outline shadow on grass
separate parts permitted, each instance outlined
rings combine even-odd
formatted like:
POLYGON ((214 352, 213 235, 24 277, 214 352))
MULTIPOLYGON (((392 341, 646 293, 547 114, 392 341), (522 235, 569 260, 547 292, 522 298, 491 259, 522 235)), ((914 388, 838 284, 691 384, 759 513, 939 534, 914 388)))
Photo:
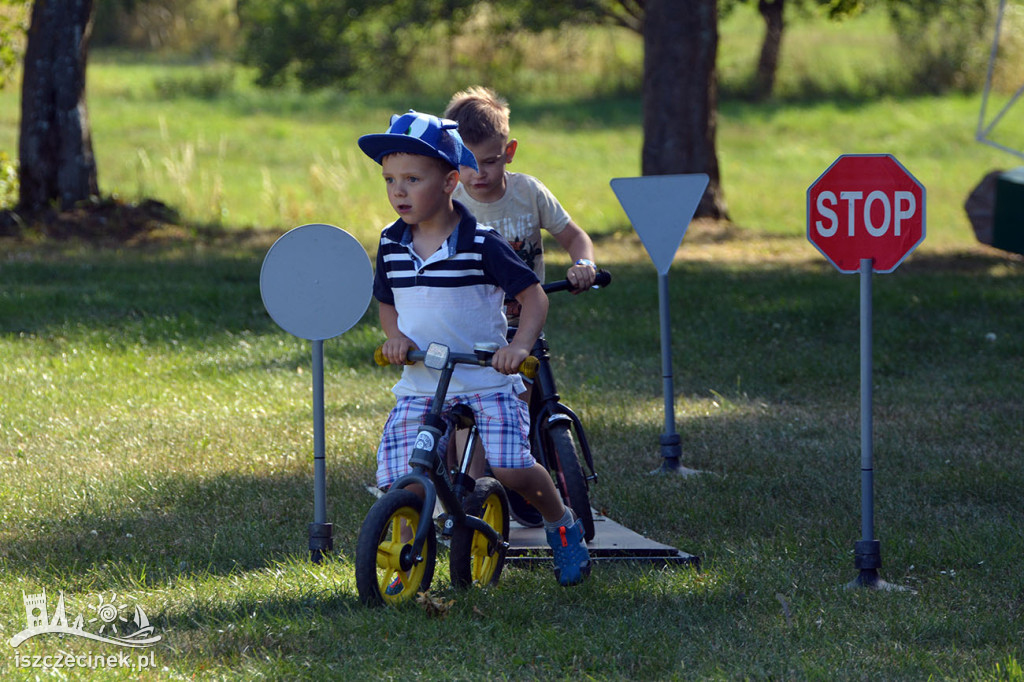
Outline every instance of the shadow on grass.
POLYGON ((0 264, 0 284, 3 294, 0 304, 0 333, 47 335, 55 330, 79 327, 108 329, 116 335, 118 329, 143 325, 147 321, 175 321, 179 331, 201 336, 214 331, 268 331, 273 324, 263 308, 259 291, 259 274, 263 253, 253 250, 213 253, 188 249, 184 252, 174 249, 144 250, 99 250, 89 249, 38 258, 30 252, 0 264))
MULTIPOLYGON (((830 432, 810 408, 856 415, 859 374, 858 277, 840 275, 829 266, 809 259, 806 264, 766 263, 758 266, 723 262, 678 262, 670 274, 676 395, 707 401, 714 395, 740 406, 768 405, 771 410, 793 409, 805 419, 800 442, 790 443, 784 425, 769 418, 775 433, 762 434, 765 417, 736 408, 723 416, 679 415, 687 432, 704 434, 691 445, 701 447, 702 439, 734 452, 729 471, 739 473, 744 456, 759 456, 757 441, 820 453, 830 432), (755 441, 728 444, 726 431, 755 441)), ((1014 415, 1022 414, 1018 377, 1024 372, 1024 263, 997 255, 971 254, 915 257, 875 283, 875 377, 877 410, 933 411, 959 420, 973 438, 983 441, 989 428, 1001 439, 1018 427, 1014 415), (975 419, 963 405, 991 406, 975 419)), ((78 251, 55 257, 7 261, 0 265, 0 334, 12 337, 84 336, 124 345, 165 338, 199 347, 231 334, 283 334, 264 312, 257 285, 263 249, 167 250, 78 251)), ((23 538, 4 550, 14 568, 58 562, 54 570, 72 572, 81 556, 102 557, 99 561, 137 558, 160 581, 185 568, 222 572, 265 565, 266 558, 305 552, 306 524, 311 521, 312 479, 308 474, 234 474, 203 478, 163 476, 137 507, 114 508, 24 528, 23 538), (64 559, 54 558, 54 547, 75 548, 64 559)), ((609 263, 615 279, 608 289, 579 297, 553 296, 547 329, 562 393, 599 401, 602 394, 657 403, 662 393, 656 273, 649 264, 609 263)), ((329 474, 337 548, 347 552, 369 501, 358 480, 335 471, 329 474)), ((375 330, 372 310, 355 333, 328 348, 332 365, 368 366, 375 330)), ((308 361, 304 351, 295 346, 265 354, 266 367, 308 361)), ((612 444, 630 435, 618 426, 614 433, 599 433, 598 439, 612 444)), ((927 439, 928 422, 919 421, 906 430, 927 439)), ((687 464, 699 468, 719 462, 709 451, 708 459, 687 464)), ((629 461, 631 454, 620 450, 611 461, 629 461)), ((230 361, 216 371, 235 371, 230 361)))
MULTIPOLYGON (((263 304, 259 287, 260 270, 267 247, 262 244, 213 248, 189 241, 169 246, 134 249, 76 249, 33 257, 32 252, 0 264, 0 335, 62 339, 77 343, 94 343, 113 348, 140 345, 213 348, 224 343, 237 343, 238 336, 258 337, 286 334, 272 321, 263 304)), ((361 322, 349 334, 325 344, 325 352, 333 364, 349 367, 366 366, 376 344, 376 308, 371 304, 361 322)), ((266 367, 309 362, 308 342, 302 352, 266 358, 266 367)), ((229 365, 219 363, 218 368, 230 371, 229 365)))
MULTIPOLYGON (((313 480, 311 461, 308 473, 223 473, 206 477, 165 473, 129 472, 107 494, 115 499, 102 509, 85 509, 65 518, 44 515, 7 524, 0 558, 7 569, 30 575, 39 571, 73 580, 95 580, 95 571, 127 584, 161 585, 183 576, 257 570, 289 557, 309 560, 307 525, 313 521, 313 480)), ((350 467, 333 460, 327 476, 328 522, 334 523, 334 556, 353 556, 358 527, 373 501, 361 476, 350 467)))
MULTIPOLYGON (((703 558, 704 575, 613 568, 569 592, 509 570, 497 592, 472 591, 443 624, 398 610, 364 611, 357 606, 349 570, 286 570, 307 562, 307 525, 312 519, 312 477, 308 461, 268 472, 252 459, 217 464, 225 469, 149 474, 131 471, 123 455, 96 495, 64 500, 69 512, 6 516, 0 563, 11 575, 11 614, 22 617, 16 581, 81 592, 150 588, 145 604, 166 639, 168 665, 254 677, 267 667, 270 677, 339 676, 330 664, 353 665, 372 678, 397 644, 412 641, 447 647, 456 639, 464 651, 444 671, 468 679, 483 669, 537 665, 535 677, 563 677, 581 661, 597 661, 585 674, 649 679, 679 676, 682 664, 714 674, 725 669, 784 676, 808 650, 830 669, 850 674, 849 651, 872 653, 881 637, 911 649, 896 676, 920 677, 920 662, 946 650, 990 667, 993 650, 1010 651, 1019 643, 1022 460, 1019 456, 1024 364, 1024 266, 996 255, 914 257, 875 285, 876 516, 886 579, 925 590, 913 605, 839 590, 854 575, 853 544, 859 538, 858 381, 858 280, 810 258, 797 263, 678 262, 671 273, 675 381, 684 463, 709 473, 686 479, 647 476, 659 464, 657 439, 662 427, 656 275, 648 263, 611 263, 613 286, 581 297, 554 296, 547 330, 561 390, 587 423, 601 479, 593 498, 616 522, 703 558), (511 654, 496 644, 538 624, 552 635, 521 639, 511 654), (743 659, 723 668, 717 652, 728 648, 743 659), (275 593, 274 572, 283 564, 290 583, 275 593), (831 660, 838 640, 866 632, 831 660), (783 651, 765 665, 760 651, 783 651), (566 637, 586 647, 565 650, 566 637)), ((0 264, 0 330, 4 344, 35 344, 60 334, 73 343, 91 335, 137 344, 139 330, 199 346, 226 334, 283 335, 263 313, 256 285, 260 252, 219 254, 129 253, 87 254, 0 264)), ((334 524, 335 558, 347 563, 371 498, 363 488, 367 471, 331 460, 328 465, 328 520, 334 524)), ((299 343, 280 350, 275 341, 268 363, 302 360, 299 343)), ((866 664, 858 676, 879 675, 866 664)))
MULTIPOLYGON (((243 333, 257 337, 283 333, 266 314, 259 291, 259 271, 266 249, 259 247, 81 250, 51 257, 10 260, 0 264, 0 335, 95 339, 115 346, 162 342, 198 346, 243 333)), ((842 275, 814 256, 804 264, 741 264, 724 262, 677 262, 669 276, 673 340, 680 390, 704 392, 741 385, 754 394, 783 397, 792 389, 827 390, 856 370, 858 341, 859 277, 842 275)), ((979 360, 979 352, 1009 360, 1024 354, 1024 324, 1018 308, 1024 297, 1024 262, 994 254, 969 253, 939 256, 915 255, 895 273, 875 279, 876 366, 881 376, 910 373, 925 365, 948 365, 979 360), (999 342, 984 344, 991 332, 999 342)), ((608 289, 581 297, 554 295, 546 329, 554 350, 574 362, 571 372, 593 373, 585 367, 594 360, 613 359, 627 368, 659 371, 657 275, 650 265, 609 263, 615 279, 608 289)), ((357 330, 327 345, 332 361, 347 366, 362 366, 377 339, 375 306, 371 305, 357 330)), ((601 372, 602 381, 631 382, 629 373, 601 372)), ((742 245, 742 238, 718 236, 742 245)))
MULTIPOLYGON (((826 399, 844 386, 856 391, 859 367, 859 275, 843 275, 821 262, 797 265, 768 263, 758 266, 725 263, 677 262, 669 275, 675 391, 705 396, 712 390, 728 395, 747 394, 773 401, 826 399)), ((894 274, 874 277, 874 375, 883 382, 916 378, 923 382, 969 376, 1003 396, 1013 391, 996 376, 1001 372, 1013 372, 1024 356, 1024 320, 1019 312, 1024 296, 1024 263, 994 256, 917 256, 894 274)), ((614 280, 609 289, 569 300, 552 298, 546 333, 555 354, 566 363, 568 376, 585 377, 596 389, 616 390, 643 385, 659 391, 661 380, 657 276, 651 265, 611 264, 614 280), (594 371, 595 363, 609 366, 605 371, 594 371)))

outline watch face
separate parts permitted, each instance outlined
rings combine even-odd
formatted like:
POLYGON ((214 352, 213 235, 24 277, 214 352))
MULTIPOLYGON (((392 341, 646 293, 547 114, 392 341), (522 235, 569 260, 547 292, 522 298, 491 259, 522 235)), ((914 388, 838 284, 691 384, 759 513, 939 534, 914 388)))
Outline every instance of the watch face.
POLYGON ((443 344, 437 343, 430 343, 426 351, 424 363, 427 367, 438 370, 443 369, 447 364, 449 356, 449 348, 443 344))

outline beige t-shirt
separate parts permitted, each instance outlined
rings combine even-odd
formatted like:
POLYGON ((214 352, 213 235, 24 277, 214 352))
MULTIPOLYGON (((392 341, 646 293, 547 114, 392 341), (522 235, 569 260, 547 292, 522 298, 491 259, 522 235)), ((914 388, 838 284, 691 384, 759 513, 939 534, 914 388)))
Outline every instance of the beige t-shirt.
POLYGON ((528 175, 505 171, 506 191, 501 199, 488 203, 479 202, 471 198, 461 182, 453 193, 453 198, 463 204, 477 219, 478 223, 496 229, 512 246, 515 251, 537 275, 541 283, 545 282, 545 276, 541 229, 547 230, 552 236, 561 233, 570 221, 569 215, 550 191, 537 179, 528 175))

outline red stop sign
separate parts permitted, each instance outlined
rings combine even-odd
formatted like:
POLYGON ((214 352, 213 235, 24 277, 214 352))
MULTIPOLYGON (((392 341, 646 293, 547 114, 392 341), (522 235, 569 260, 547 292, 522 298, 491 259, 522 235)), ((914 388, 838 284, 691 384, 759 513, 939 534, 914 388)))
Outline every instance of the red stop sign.
POLYGON ((868 155, 848 154, 840 156, 807 190, 807 235, 810 242, 841 272, 859 272, 861 259, 871 259, 873 272, 892 272, 925 237, 925 188, 893 156, 886 154, 868 155))

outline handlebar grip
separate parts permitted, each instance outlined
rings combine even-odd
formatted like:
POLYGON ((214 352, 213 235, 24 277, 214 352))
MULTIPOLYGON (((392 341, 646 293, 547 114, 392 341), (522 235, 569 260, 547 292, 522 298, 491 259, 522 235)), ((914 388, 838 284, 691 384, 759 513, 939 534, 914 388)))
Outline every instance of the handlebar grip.
MULTIPOLYGON (((553 293, 563 291, 579 291, 566 279, 544 283, 542 287, 545 293, 553 293)), ((593 287, 605 287, 609 285, 612 279, 611 273, 606 270, 597 270, 593 287)))
POLYGON ((536 377, 539 370, 539 360, 535 357, 531 355, 526 358, 521 364, 518 369, 518 371, 529 379, 533 379, 536 377))
MULTIPOLYGON (((374 352, 374 360, 377 365, 383 367, 389 366, 391 363, 384 355, 383 350, 383 346, 378 346, 374 352)), ((411 360, 404 363, 408 365, 415 364, 411 360)), ((416 352, 413 350, 408 351, 411 353, 416 352)))

